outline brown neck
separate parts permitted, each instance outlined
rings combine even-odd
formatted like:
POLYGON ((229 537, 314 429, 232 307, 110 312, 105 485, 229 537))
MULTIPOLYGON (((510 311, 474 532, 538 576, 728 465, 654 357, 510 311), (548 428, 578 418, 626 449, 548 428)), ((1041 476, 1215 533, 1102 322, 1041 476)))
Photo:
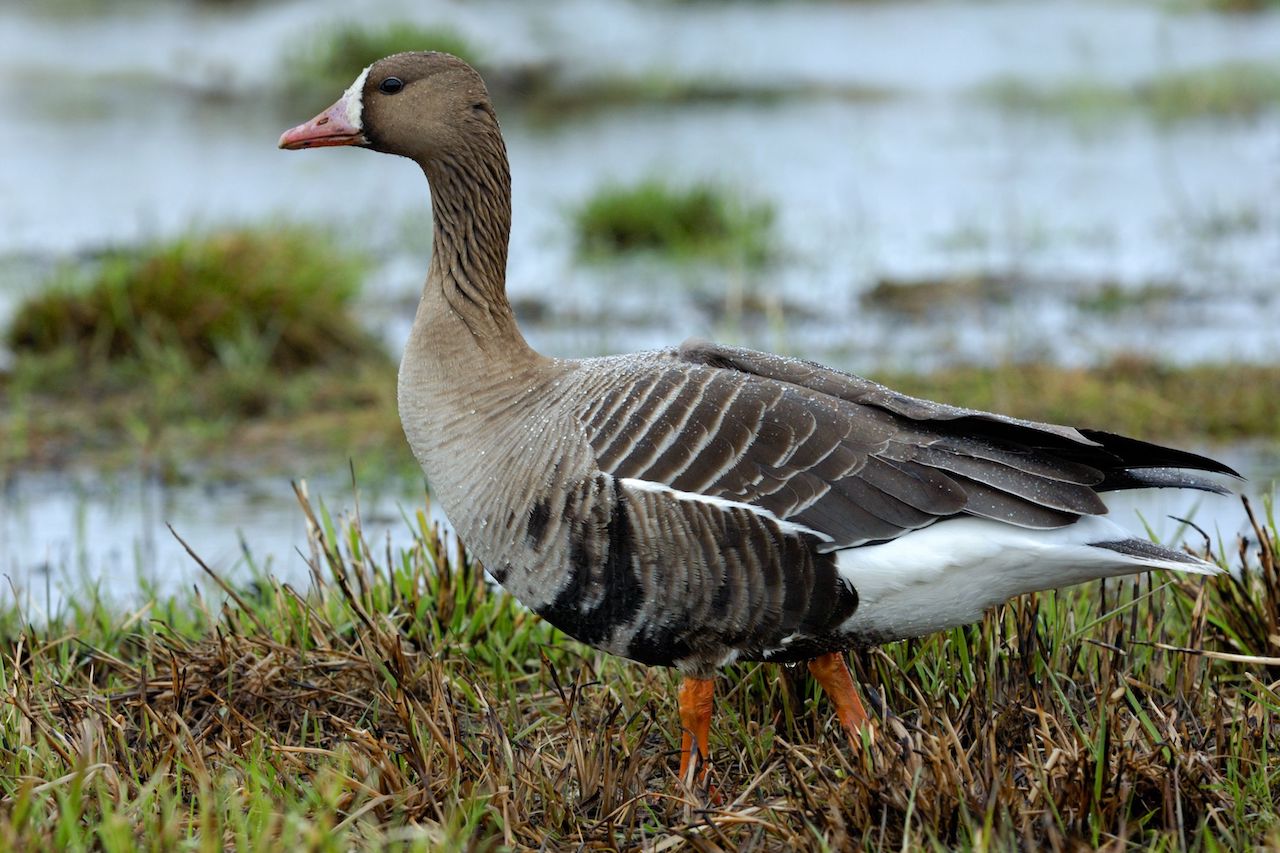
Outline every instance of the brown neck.
POLYGON ((480 134, 475 144, 455 156, 430 160, 422 165, 431 187, 434 229, 433 250, 425 298, 441 297, 482 349, 514 343, 525 346, 505 292, 506 262, 511 219, 510 173, 504 143, 496 126, 491 133, 480 134))

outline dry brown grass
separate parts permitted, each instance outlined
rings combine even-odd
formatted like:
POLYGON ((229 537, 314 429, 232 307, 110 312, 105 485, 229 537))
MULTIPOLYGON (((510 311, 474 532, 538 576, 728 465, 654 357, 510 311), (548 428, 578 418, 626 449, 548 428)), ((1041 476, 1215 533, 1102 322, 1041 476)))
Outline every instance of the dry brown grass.
POLYGON ((891 711, 874 741, 853 752, 803 670, 739 666, 722 677, 711 743, 718 800, 675 779, 674 676, 595 654, 564 638, 485 583, 478 565, 456 556, 419 514, 417 544, 408 554, 378 553, 355 527, 339 529, 304 500, 313 527, 310 592, 266 580, 239 589, 224 585, 226 603, 214 607, 205 596, 112 616, 94 608, 44 627, 0 621, 0 848, 255 849, 573 849, 730 850, 980 848, 1235 849, 1279 843, 1280 661, 1232 661, 1162 647, 1280 656, 1280 581, 1274 524, 1223 556, 1243 572, 1238 580, 1159 576, 1019 599, 975 626, 854 656, 873 706, 891 711))

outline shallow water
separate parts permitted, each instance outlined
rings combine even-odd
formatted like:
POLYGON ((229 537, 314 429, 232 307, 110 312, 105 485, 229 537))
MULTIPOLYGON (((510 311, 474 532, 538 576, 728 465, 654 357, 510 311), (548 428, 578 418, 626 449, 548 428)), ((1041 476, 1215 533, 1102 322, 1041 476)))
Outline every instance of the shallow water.
MULTIPOLYGON (((1280 12, 1251 17, 1172 13, 1159 3, 603 3, 391 2, 379 4, 385 16, 452 23, 502 63, 556 62, 568 77, 620 72, 702 75, 732 82, 891 89, 898 96, 882 100, 805 97, 774 102, 623 108, 536 121, 516 104, 499 103, 516 179, 509 289, 535 346, 554 354, 592 354, 666 345, 693 334, 815 357, 858 372, 1031 358, 1081 365, 1132 353, 1173 361, 1275 361, 1280 350, 1280 107, 1248 120, 1157 125, 1138 112, 1091 123, 1003 112, 972 97, 975 88, 1008 75, 1034 84, 1084 80, 1119 84, 1229 60, 1280 58, 1280 12), (653 262, 585 263, 576 257, 566 212, 601 184, 658 174, 676 181, 716 178, 777 205, 780 258, 760 271, 653 262), (960 301, 948 311, 911 316, 865 307, 862 296, 879 281, 971 272, 1013 276, 1022 283, 1004 298, 960 301), (1128 288, 1163 287, 1169 296, 1117 311, 1088 310, 1080 301, 1109 281, 1128 288)), ((8 131, 0 137, 0 321, 56 267, 108 248, 224 224, 303 219, 330 225, 354 248, 372 250, 378 262, 363 305, 367 322, 396 349, 405 336, 430 247, 427 187, 410 163, 348 150, 279 152, 279 132, 308 116, 280 108, 271 86, 290 38, 353 12, 345 0, 227 4, 131 3, 108 14, 55 15, 37 4, 0 6, 0 106, 8 131)), ((0 500, 0 566, 35 603, 48 578, 191 580, 195 567, 161 524, 167 520, 211 563, 229 569, 243 559, 235 530, 282 574, 301 569, 302 520, 286 481, 168 488, 144 479, 104 481, 90 473, 18 475, 0 500)), ((376 509, 393 537, 404 532, 395 507, 415 505, 418 484, 380 486, 376 509)), ((1199 498, 1164 494, 1140 505, 1157 528, 1166 514, 1184 515, 1199 498)), ((1234 531, 1242 518, 1235 503, 1205 497, 1196 516, 1234 531)), ((1274 452, 1241 450, 1239 463, 1257 485, 1276 475, 1274 452)), ((325 496, 340 504, 349 492, 339 473, 319 476, 325 496)))
MULTIPOLYGON (((93 470, 74 473, 20 473, 9 480, 0 496, 0 571, 6 587, 0 598, 16 596, 33 616, 54 612, 68 592, 79 596, 89 590, 122 604, 137 600, 140 586, 166 595, 192 583, 207 587, 208 580, 186 546, 211 568, 232 583, 243 583, 263 571, 293 584, 307 585, 307 522, 288 477, 170 485, 150 477, 126 474, 104 477, 93 470)), ((337 522, 359 516, 367 543, 381 553, 388 543, 397 549, 412 542, 411 525, 418 510, 428 511, 433 520, 442 521, 424 498, 421 482, 395 481, 353 489, 349 481, 337 471, 322 473, 305 484, 317 510, 323 505, 337 522)))

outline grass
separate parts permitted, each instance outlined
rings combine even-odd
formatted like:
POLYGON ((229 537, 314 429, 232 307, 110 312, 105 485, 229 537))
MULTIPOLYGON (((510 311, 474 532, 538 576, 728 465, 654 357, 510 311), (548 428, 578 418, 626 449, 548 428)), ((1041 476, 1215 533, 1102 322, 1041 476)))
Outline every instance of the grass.
POLYGON ((1280 367, 1246 364, 1171 366, 1131 356, 1089 369, 1043 364, 1009 364, 994 366, 957 366, 929 374, 879 373, 873 378, 903 393, 958 405, 1044 421, 1106 429, 1156 440, 1232 441, 1250 438, 1280 439, 1280 367))
POLYGON ((538 117, 548 118, 559 117, 568 113, 640 104, 663 105, 684 105, 702 103, 757 102, 764 103, 776 101, 797 93, 789 88, 747 84, 714 79, 686 78, 658 73, 635 76, 594 76, 577 83, 546 80, 544 84, 527 93, 529 97, 511 105, 533 110, 538 117))
POLYGON ((589 256, 650 252, 680 258, 697 257, 754 264, 764 263, 772 251, 773 206, 765 202, 745 202, 726 189, 707 182, 679 188, 658 179, 647 179, 630 186, 612 185, 600 189, 572 212, 579 249, 589 256))
POLYGON ((594 76, 578 80, 568 80, 550 73, 528 77, 510 92, 499 92, 500 99, 506 96, 511 107, 529 110, 537 120, 558 120, 570 114, 638 105, 683 106, 698 104, 748 103, 761 104, 775 103, 789 98, 822 97, 862 103, 886 101, 896 94, 889 89, 871 86, 771 83, 698 77, 689 78, 653 71, 635 76, 617 75, 594 76))
POLYGON ((1164 121, 1175 121, 1203 116, 1237 118, 1254 116, 1266 110, 1275 109, 1280 102, 1280 67, 1258 63, 1236 62, 1219 66, 1168 75, 1152 80, 1142 88, 1141 95, 1157 118, 1164 121))
POLYGON ((149 599, 132 612, 112 612, 89 590, 40 625, 28 623, 10 602, 0 609, 0 847, 7 849, 377 850, 618 849, 1049 849, 1216 850, 1271 846, 1279 842, 1280 665, 1175 652, 1182 647, 1236 655, 1280 655, 1280 572, 1276 526, 1257 524, 1257 541, 1218 546, 1239 577, 1150 576, 1019 598, 973 626, 853 656, 865 696, 892 713, 874 742, 853 750, 833 723, 827 702, 798 669, 739 664, 722 676, 710 747, 719 802, 674 777, 677 744, 672 673, 635 666, 579 647, 487 585, 473 560, 457 557, 418 511, 412 548, 393 555, 363 540, 358 523, 342 528, 304 497, 312 537, 308 593, 266 578, 210 596, 149 599))
POLYGON ((860 304, 867 309, 891 312, 917 318, 940 312, 954 312, 958 307, 981 304, 1002 304, 1011 301, 1018 283, 1006 275, 962 274, 914 279, 884 278, 860 296, 860 304))
POLYGON ((1128 286, 1112 281, 1104 281, 1090 291, 1079 295, 1074 300, 1075 304, 1082 310, 1098 314, 1111 315, 1130 310, 1149 308, 1153 306, 1170 303, 1182 296, 1184 291, 1177 285, 1167 282, 1150 282, 1137 287, 1128 286))
POLYGON ((1213 11, 1234 14, 1252 14, 1280 8, 1280 0, 1191 0, 1186 4, 1192 9, 1203 8, 1213 11))
MULTIPOLYGON (((980 273, 958 273, 918 278, 883 278, 860 296, 860 305, 865 309, 902 315, 912 319, 953 314, 962 309, 986 305, 1010 304, 1026 282, 1015 276, 980 273)), ((1081 310, 1098 314, 1112 314, 1170 303, 1185 295, 1179 285, 1164 281, 1154 281, 1132 286, 1104 279, 1074 296, 1071 301, 1081 310)), ((1260 219, 1256 211, 1243 211, 1236 213, 1215 213, 1207 215, 1193 227, 1208 238, 1222 238, 1247 229, 1260 227, 1260 219)))
POLYGON ((1120 87, 1089 80, 1078 80, 1051 87, 1040 87, 1012 78, 1005 78, 983 86, 979 91, 981 97, 1004 108, 1066 116, 1085 123, 1096 123, 1124 110, 1143 109, 1156 121, 1170 123, 1207 118, 1243 119, 1257 116, 1280 103, 1280 68, 1273 64, 1250 62, 1232 62, 1220 65, 1162 75, 1129 87, 1120 87))
POLYGON ((134 464, 138 454, 194 458, 206 443, 253 436, 297 440, 328 420, 342 436, 359 435, 376 444, 399 433, 394 424, 394 366, 379 344, 355 322, 352 308, 364 267, 360 260, 336 249, 326 233, 282 227, 194 236, 108 257, 91 273, 63 272, 19 307, 5 336, 16 357, 10 374, 0 377, 0 463, 54 463, 86 450, 118 455, 124 464, 134 464))
MULTIPOLYGON (((381 355, 337 370, 317 369, 287 376, 253 369, 195 371, 184 361, 160 362, 151 372, 144 361, 105 387, 89 383, 77 394, 74 377, 94 374, 59 356, 53 363, 20 361, 14 376, 0 375, 0 462, 10 465, 58 465, 79 456, 107 467, 154 465, 162 473, 180 474, 192 461, 216 457, 236 470, 286 471, 300 460, 320 454, 331 460, 358 457, 367 471, 415 471, 402 437, 396 412, 394 366, 381 355), (233 458, 218 449, 235 447, 233 458)), ((1137 435, 1151 440, 1228 442, 1255 439, 1280 439, 1280 366, 1239 364, 1172 366, 1137 358, 1122 358, 1089 370, 1046 364, 959 365, 933 373, 875 372, 870 376, 906 394, 1045 421, 1083 425, 1137 435)))
MULTIPOLYGON (((371 472, 416 471, 402 436, 395 407, 395 364, 351 317, 362 263, 336 249, 326 234, 284 227, 199 236, 108 257, 90 274, 63 273, 20 308, 6 334, 16 359, 9 373, 0 372, 0 468, 62 465, 79 458, 107 468, 142 465, 164 476, 182 477, 203 459, 219 459, 227 475, 260 470, 284 471, 319 452, 334 462, 357 456, 371 472)), ((1159 440, 1229 441, 1280 437, 1280 366, 1231 364, 1178 367, 1128 357, 1093 370, 1015 363, 986 367, 958 366, 931 374, 877 373, 872 377, 908 394, 1041 420, 1096 426, 1159 440)), ((942 302, 1004 298, 1004 280, 975 278, 922 289, 920 282, 884 282, 866 298, 872 307, 912 314, 942 302)), ((707 245, 696 243, 715 230, 690 225, 725 200, 688 204, 695 211, 650 229, 674 229, 663 249, 682 257, 733 258, 743 240, 759 247, 765 238, 724 237, 707 245)), ((660 204, 621 206, 644 211, 610 240, 637 251, 659 239, 644 228, 647 215, 688 195, 659 188, 660 204)), ((1164 297, 1164 290, 1111 293, 1107 288, 1081 298, 1086 310, 1115 311, 1164 297)))
POLYGON ((400 52, 433 50, 453 54, 474 65, 481 64, 483 57, 479 50, 453 28, 445 26, 426 26, 405 20, 391 20, 374 24, 346 20, 306 34, 298 38, 286 52, 282 70, 289 98, 304 109, 320 110, 337 98, 365 67, 386 56, 400 52))
POLYGON ((1097 122, 1138 106, 1139 102, 1134 91, 1089 80, 1075 80, 1052 86, 1037 85, 1015 77, 1003 77, 979 86, 978 93, 980 98, 1004 109, 1058 116, 1065 116, 1082 123, 1097 122))
POLYGON ((350 315, 350 302, 358 291, 362 267, 358 260, 333 248, 324 235, 297 228, 281 227, 262 231, 240 230, 178 240, 109 256, 89 281, 76 274, 56 278, 18 308, 6 334, 6 342, 16 353, 43 356, 70 349, 85 363, 117 364, 148 357, 155 348, 170 349, 197 367, 241 357, 233 353, 246 346, 267 347, 260 360, 278 369, 303 368, 346 360, 369 343, 350 315))

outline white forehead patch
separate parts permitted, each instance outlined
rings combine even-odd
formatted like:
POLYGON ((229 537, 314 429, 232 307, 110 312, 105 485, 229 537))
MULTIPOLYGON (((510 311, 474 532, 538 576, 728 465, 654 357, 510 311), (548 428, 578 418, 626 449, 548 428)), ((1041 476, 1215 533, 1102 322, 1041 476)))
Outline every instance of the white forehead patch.
POLYGON ((364 85, 372 66, 366 67, 345 92, 342 99, 345 104, 346 116, 351 127, 357 130, 362 130, 363 92, 364 85))

